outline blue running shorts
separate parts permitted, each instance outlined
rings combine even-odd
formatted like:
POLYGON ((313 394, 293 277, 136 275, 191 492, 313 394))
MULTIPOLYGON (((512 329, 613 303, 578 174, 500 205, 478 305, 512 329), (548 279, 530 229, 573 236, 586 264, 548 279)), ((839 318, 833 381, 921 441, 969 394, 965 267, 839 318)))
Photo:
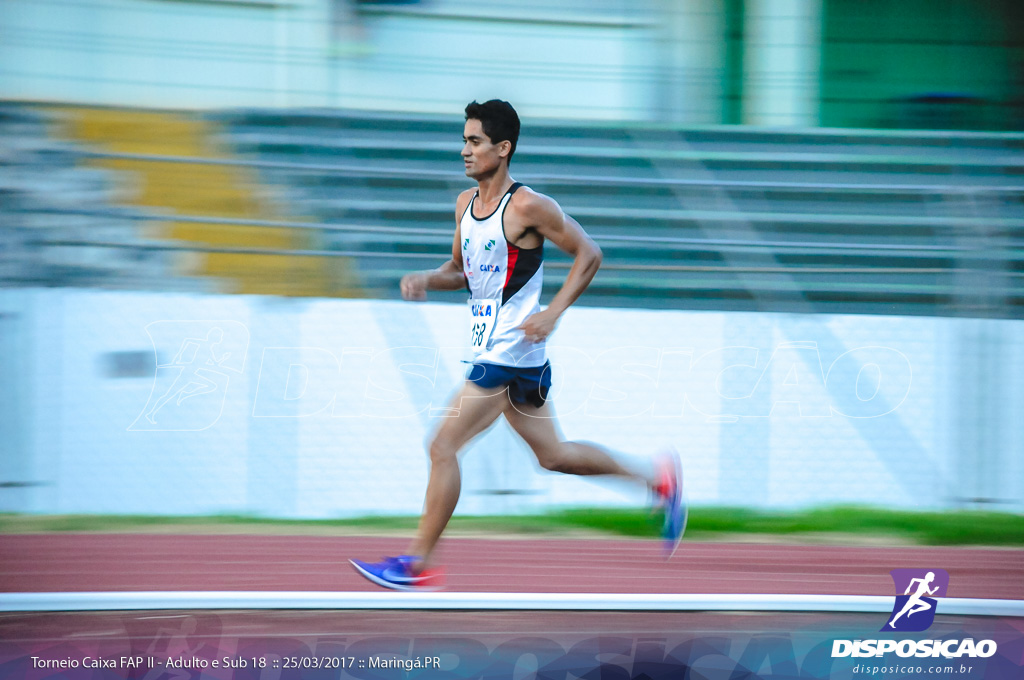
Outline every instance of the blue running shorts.
POLYGON ((510 399, 513 403, 526 404, 539 408, 546 403, 551 385, 551 374, 550 361, 539 367, 513 367, 481 362, 472 364, 466 379, 483 388, 492 388, 507 384, 510 399))

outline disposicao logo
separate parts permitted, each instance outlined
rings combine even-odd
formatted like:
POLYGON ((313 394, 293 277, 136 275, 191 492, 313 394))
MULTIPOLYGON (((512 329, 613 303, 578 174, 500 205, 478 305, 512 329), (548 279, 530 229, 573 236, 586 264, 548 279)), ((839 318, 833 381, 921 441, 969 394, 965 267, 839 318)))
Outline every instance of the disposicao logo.
MULTIPOLYGON (((881 628, 880 632, 920 632, 928 629, 933 623, 937 608, 937 598, 946 596, 949 583, 949 573, 941 569, 895 569, 890 572, 896 588, 895 603, 885 625, 881 628)), ((878 657, 894 652, 901 657, 943 657, 947 658, 970 657, 990 657, 997 652, 997 644, 991 640, 976 641, 969 638, 963 640, 953 639, 938 640, 934 639, 910 640, 877 639, 859 640, 834 640, 831 657, 878 657)))

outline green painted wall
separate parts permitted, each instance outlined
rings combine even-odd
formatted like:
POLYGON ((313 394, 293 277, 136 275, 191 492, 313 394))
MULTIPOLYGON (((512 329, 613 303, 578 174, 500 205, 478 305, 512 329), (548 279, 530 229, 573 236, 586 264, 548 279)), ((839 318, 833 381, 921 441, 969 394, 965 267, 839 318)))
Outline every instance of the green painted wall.
POLYGON ((827 127, 1001 129, 1021 129, 1024 104, 1024 0, 826 0, 823 29, 821 124, 827 127))
POLYGON ((725 53, 724 74, 725 82, 722 124, 740 124, 742 120, 744 76, 743 63, 745 31, 744 19, 745 0, 724 0, 725 16, 725 53))

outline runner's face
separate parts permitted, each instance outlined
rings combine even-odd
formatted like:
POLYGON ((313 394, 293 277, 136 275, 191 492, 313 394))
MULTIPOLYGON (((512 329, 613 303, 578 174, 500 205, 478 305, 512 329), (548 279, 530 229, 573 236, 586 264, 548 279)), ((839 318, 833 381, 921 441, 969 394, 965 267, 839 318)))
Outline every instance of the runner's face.
POLYGON ((488 136, 484 133, 481 121, 474 119, 470 119, 465 122, 464 135, 464 146, 461 153, 464 161, 465 172, 467 176, 476 179, 484 178, 494 173, 502 163, 501 158, 506 157, 511 145, 507 140, 494 145, 488 136))

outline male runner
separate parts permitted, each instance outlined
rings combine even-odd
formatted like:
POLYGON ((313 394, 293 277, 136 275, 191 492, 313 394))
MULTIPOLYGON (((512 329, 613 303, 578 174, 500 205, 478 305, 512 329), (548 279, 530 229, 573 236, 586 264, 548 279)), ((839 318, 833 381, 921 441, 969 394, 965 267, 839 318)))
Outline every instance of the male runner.
POLYGON ((430 470, 423 514, 407 554, 374 563, 350 560, 361 574, 378 585, 398 590, 424 590, 440 588, 442 576, 432 563, 432 553, 457 504, 460 493, 459 451, 501 415, 534 452, 540 465, 547 470, 576 475, 616 475, 647 482, 665 513, 663 533, 669 555, 676 549, 685 526, 681 465, 677 453, 663 455, 653 476, 626 469, 605 449, 589 443, 563 441, 546 398, 550 383, 550 366, 545 357, 545 343, 564 312, 586 289, 601 264, 602 252, 574 219, 564 214, 555 201, 516 182, 509 175, 509 164, 516 148, 521 122, 512 106, 502 100, 467 105, 462 154, 466 175, 478 182, 478 188, 463 191, 456 200, 455 231, 451 258, 437 269, 406 274, 400 285, 405 300, 425 300, 427 290, 456 290, 467 287, 471 294, 470 344, 476 355, 466 381, 454 397, 451 406, 458 415, 444 418, 429 444, 430 470), (575 259, 566 280, 547 308, 540 310, 543 246, 546 239, 575 259))

